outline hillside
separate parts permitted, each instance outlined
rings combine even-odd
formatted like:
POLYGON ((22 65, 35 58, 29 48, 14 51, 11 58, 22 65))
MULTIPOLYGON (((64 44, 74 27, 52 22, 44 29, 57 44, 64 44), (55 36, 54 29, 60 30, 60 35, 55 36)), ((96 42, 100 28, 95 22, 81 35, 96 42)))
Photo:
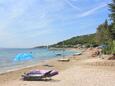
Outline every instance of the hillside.
POLYGON ((53 47, 63 47, 64 44, 64 47, 77 47, 79 45, 84 45, 88 47, 88 46, 93 45, 93 46, 96 45, 96 40, 95 42, 96 36, 95 38, 96 34, 95 33, 93 34, 84 35, 73 37, 67 40, 59 42, 59 43, 52 45, 50 46, 53 47))

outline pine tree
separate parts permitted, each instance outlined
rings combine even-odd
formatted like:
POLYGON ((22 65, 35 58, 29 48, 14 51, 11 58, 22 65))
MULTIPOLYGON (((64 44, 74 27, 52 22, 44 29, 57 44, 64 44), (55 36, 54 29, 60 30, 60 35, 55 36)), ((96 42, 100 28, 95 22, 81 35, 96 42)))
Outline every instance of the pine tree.
POLYGON ((112 35, 112 39, 115 40, 115 0, 112 0, 112 3, 109 4, 109 7, 111 12, 110 17, 112 21, 111 28, 112 35))
POLYGON ((114 23, 115 21, 115 0, 112 0, 112 3, 109 4, 109 7, 111 12, 110 16, 114 23))
POLYGON ((109 27, 108 22, 106 19, 105 22, 102 24, 98 26, 96 34, 96 37, 98 44, 104 44, 108 43, 109 40, 110 42, 111 38, 111 31, 109 27))
POLYGON ((112 42, 111 46, 112 50, 111 52, 113 53, 113 57, 115 58, 115 0, 112 0, 112 3, 109 4, 109 7, 111 12, 110 17, 112 21, 112 24, 110 26, 111 30, 112 42))

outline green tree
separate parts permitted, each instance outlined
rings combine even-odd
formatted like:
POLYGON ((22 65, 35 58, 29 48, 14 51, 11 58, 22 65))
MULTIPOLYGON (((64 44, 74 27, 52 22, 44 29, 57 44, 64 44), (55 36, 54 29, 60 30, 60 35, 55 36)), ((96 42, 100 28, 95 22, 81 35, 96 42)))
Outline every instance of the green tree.
POLYGON ((98 44, 102 44, 104 41, 104 33, 103 35, 104 28, 102 24, 98 26, 96 33, 96 41, 98 44))
POLYGON ((111 12, 110 17, 113 21, 114 23, 115 21, 115 0, 112 0, 112 3, 109 4, 109 7, 111 12))
POLYGON ((111 12, 110 17, 112 21, 111 27, 112 39, 115 40, 115 0, 112 0, 112 3, 109 4, 110 12, 111 12))
POLYGON ((109 27, 108 22, 106 19, 105 22, 102 24, 98 26, 96 34, 96 40, 98 44, 103 44, 108 43, 109 40, 110 42, 111 38, 111 31, 109 27))
POLYGON ((113 55, 114 59, 115 57, 115 0, 112 0, 112 3, 109 4, 109 7, 111 12, 110 17, 112 21, 112 24, 110 25, 111 31, 111 35, 112 39, 111 44, 111 51, 113 55))

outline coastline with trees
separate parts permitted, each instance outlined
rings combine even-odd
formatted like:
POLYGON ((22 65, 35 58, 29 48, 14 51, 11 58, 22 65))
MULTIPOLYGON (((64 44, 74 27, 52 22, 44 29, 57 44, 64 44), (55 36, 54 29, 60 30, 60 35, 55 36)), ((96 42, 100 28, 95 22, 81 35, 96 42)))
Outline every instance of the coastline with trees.
POLYGON ((109 20, 106 19, 105 22, 99 25, 98 26, 96 29, 96 33, 85 35, 84 35, 73 37, 67 40, 65 40, 56 44, 50 46, 50 47, 54 47, 58 48, 63 47, 69 48, 71 47, 76 48, 80 46, 80 47, 84 47, 83 46, 88 48, 89 47, 105 46, 103 50, 103 53, 106 54, 111 54, 113 55, 112 59, 113 57, 115 60, 115 0, 114 0, 109 4, 108 5, 109 8, 108 9, 110 12, 109 16, 108 14, 109 20), (64 42, 64 46, 63 44, 64 42))

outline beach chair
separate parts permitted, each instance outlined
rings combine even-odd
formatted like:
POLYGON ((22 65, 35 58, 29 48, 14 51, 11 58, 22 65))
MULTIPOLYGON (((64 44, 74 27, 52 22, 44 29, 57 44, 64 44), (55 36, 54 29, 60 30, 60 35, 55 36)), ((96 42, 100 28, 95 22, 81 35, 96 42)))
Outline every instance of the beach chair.
POLYGON ((32 71, 21 76, 24 77, 21 79, 26 80, 36 81, 39 80, 51 80, 51 77, 58 74, 58 72, 57 71, 53 72, 53 70, 50 70, 44 73, 40 73, 40 71, 32 71))

